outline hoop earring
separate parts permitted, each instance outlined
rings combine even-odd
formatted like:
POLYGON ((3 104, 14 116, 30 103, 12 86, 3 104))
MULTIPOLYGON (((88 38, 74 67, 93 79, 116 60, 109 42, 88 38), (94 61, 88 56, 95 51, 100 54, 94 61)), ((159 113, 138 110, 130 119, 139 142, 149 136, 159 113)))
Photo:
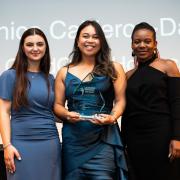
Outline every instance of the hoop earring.
POLYGON ((154 50, 154 54, 156 58, 160 58, 160 54, 157 48, 154 50))
POLYGON ((138 67, 138 63, 139 65, 137 58, 138 57, 134 55, 134 64, 135 68, 138 67))
POLYGON ((138 65, 137 56, 135 54, 133 50, 132 52, 132 56, 134 60, 134 63, 135 69, 138 65))
POLYGON ((160 54, 158 48, 156 52, 157 52, 157 56, 160 60, 160 54))

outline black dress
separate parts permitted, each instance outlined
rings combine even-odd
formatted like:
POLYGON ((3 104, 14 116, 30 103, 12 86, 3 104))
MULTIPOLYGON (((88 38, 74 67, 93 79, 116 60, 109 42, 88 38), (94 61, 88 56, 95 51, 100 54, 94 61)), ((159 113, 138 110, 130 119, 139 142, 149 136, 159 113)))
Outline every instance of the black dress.
POLYGON ((150 60, 140 65, 134 73, 128 80, 126 96, 127 100, 127 104, 122 120, 122 135, 126 144, 129 158, 136 180, 167 180, 169 176, 169 165, 170 165, 168 157, 170 140, 172 137, 172 125, 171 110, 169 100, 169 78, 166 74, 155 68, 149 65, 153 60, 150 60))

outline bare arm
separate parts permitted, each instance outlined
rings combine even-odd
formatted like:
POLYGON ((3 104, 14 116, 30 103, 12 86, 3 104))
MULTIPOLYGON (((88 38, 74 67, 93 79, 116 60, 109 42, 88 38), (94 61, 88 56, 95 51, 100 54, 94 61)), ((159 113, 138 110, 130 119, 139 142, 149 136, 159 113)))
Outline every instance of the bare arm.
POLYGON ((175 62, 171 60, 166 60, 165 63, 166 61, 165 66, 166 72, 168 76, 173 77, 180 77, 180 73, 177 66, 175 62))
MULTIPOLYGON (((166 60, 165 63, 165 69, 168 76, 173 77, 180 77, 180 73, 175 62, 170 60, 166 60)), ((171 159, 177 158, 178 157, 179 159, 180 155, 180 141, 175 139, 172 139, 170 143, 169 150, 169 155, 171 159)))
POLYGON ((5 146, 10 143, 10 132, 11 134, 10 130, 11 132, 10 127, 10 116, 11 102, 9 101, 5 101, 7 100, 0 99, 0 130, 3 143, 5 146))
POLYGON ((114 84, 115 96, 115 100, 113 108, 111 112, 111 114, 115 117, 113 118, 118 119, 122 114, 125 108, 126 102, 125 96, 126 84, 126 77, 123 69, 121 65, 117 63, 116 62, 115 67, 116 71, 118 72, 118 76, 116 80, 113 84, 114 84))
POLYGON ((0 130, 3 143, 4 149, 4 155, 5 163, 7 168, 11 173, 15 172, 16 168, 15 169, 14 157, 17 156, 15 157, 19 160, 21 160, 20 154, 18 152, 15 147, 11 145, 11 140, 10 133, 11 135, 10 122, 10 116, 11 102, 6 100, 4 100, 0 98, 0 130))
POLYGON ((67 70, 67 68, 66 67, 62 67, 64 68, 60 69, 56 77, 55 84, 55 97, 54 110, 55 114, 63 120, 68 120, 72 122, 78 121, 79 119, 79 114, 75 112, 69 112, 65 107, 65 83, 64 83, 67 70))
POLYGON ((135 67, 134 69, 132 69, 127 72, 126 73, 126 78, 127 80, 135 73, 136 69, 135 67))

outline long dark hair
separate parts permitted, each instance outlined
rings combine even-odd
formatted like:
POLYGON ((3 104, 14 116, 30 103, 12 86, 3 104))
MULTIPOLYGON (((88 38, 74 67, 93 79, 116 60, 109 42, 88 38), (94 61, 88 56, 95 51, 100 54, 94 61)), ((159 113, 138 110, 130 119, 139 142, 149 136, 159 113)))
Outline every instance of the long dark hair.
POLYGON ((29 82, 26 75, 28 68, 28 60, 23 50, 24 41, 26 37, 33 35, 37 35, 41 36, 44 40, 46 44, 46 49, 45 54, 41 60, 40 65, 40 71, 44 73, 48 89, 48 100, 49 98, 49 91, 50 85, 48 77, 50 69, 50 56, 49 47, 47 39, 45 35, 40 29, 36 28, 30 28, 24 32, 20 40, 19 47, 15 60, 11 68, 16 70, 16 78, 14 90, 13 95, 13 108, 16 110, 20 108, 22 106, 26 106, 28 105, 27 94, 27 86, 29 82))
POLYGON ((70 62, 69 65, 76 65, 80 62, 82 57, 81 52, 78 47, 78 41, 81 31, 86 27, 90 25, 94 27, 98 36, 100 41, 101 47, 99 51, 96 55, 95 57, 95 61, 96 63, 94 68, 93 73, 100 75, 105 75, 109 76, 112 80, 115 80, 117 77, 117 73, 115 70, 113 63, 111 59, 111 50, 109 46, 105 37, 105 35, 101 27, 96 21, 92 20, 87 20, 80 25, 77 31, 77 32, 74 43, 73 50, 70 54, 69 57, 72 57, 70 62))

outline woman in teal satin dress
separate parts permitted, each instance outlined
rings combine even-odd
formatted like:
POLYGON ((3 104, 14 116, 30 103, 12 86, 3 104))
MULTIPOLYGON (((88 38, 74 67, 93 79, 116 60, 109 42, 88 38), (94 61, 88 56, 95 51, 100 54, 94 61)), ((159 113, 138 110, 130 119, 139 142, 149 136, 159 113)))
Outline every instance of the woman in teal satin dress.
POLYGON ((55 103, 54 108, 55 112, 63 121, 62 140, 63 138, 62 148, 63 166, 63 180, 127 180, 127 170, 121 138, 119 132, 119 128, 116 120, 121 116, 125 107, 125 96, 126 78, 122 66, 119 64, 111 61, 110 50, 101 27, 96 21, 85 21, 80 25, 75 39, 73 52, 71 53, 72 59, 71 63, 67 66, 60 69, 57 75, 55 83, 55 103), (67 100, 67 108, 64 106, 67 100))

